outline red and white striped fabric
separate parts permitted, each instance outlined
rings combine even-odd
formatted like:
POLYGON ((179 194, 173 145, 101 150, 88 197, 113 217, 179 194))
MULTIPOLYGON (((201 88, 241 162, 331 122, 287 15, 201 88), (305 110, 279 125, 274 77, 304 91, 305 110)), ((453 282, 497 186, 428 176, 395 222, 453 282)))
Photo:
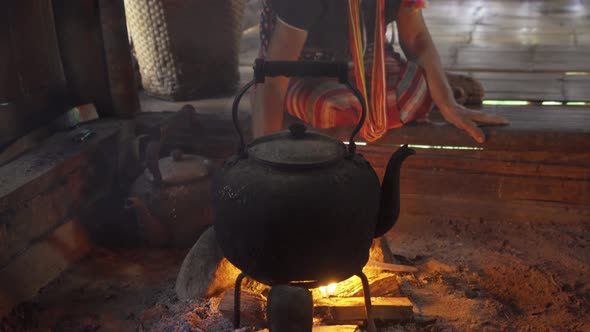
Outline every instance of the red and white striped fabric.
MULTIPOLYGON (((285 108, 288 113, 308 123, 317 128, 330 128, 340 126, 351 126, 356 124, 360 118, 361 106, 359 101, 350 90, 333 79, 323 78, 292 78, 290 84, 285 101, 285 108)), ((386 78, 387 82, 386 97, 386 108, 387 122, 386 129, 400 128, 406 123, 423 121, 432 109, 434 104, 429 94, 427 83, 422 68, 415 63, 403 61, 398 54, 386 54, 386 78)), ((366 70, 368 79, 372 68, 370 62, 366 62, 367 66, 366 70)), ((355 80, 352 70, 350 76, 351 81, 355 80)), ((368 138, 363 135, 364 140, 368 138)))

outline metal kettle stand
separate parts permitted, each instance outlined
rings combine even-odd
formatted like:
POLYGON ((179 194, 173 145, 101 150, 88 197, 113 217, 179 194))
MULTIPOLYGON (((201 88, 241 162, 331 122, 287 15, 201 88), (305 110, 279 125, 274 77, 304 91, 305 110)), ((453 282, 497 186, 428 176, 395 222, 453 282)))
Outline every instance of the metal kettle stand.
MULTIPOLYGON (((369 332, 377 332, 376 326, 373 317, 372 311, 372 307, 369 284, 368 279, 364 273, 361 271, 355 275, 360 278, 362 283, 366 314, 367 318, 367 327, 369 332)), ((243 279, 248 276, 244 273, 241 273, 236 279, 235 285, 234 304, 234 328, 239 330, 240 326, 240 307, 241 287, 243 279)), ((272 332, 282 332, 280 331, 269 331, 272 332)), ((298 287, 307 288, 300 286, 298 287)))

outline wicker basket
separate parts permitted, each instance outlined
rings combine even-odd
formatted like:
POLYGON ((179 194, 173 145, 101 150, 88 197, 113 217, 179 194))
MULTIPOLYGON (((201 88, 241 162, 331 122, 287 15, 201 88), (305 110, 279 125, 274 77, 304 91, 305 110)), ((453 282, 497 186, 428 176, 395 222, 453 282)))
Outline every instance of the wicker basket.
POLYGON ((128 27, 141 73, 143 87, 148 94, 165 99, 179 101, 224 95, 234 93, 239 81, 238 61, 244 3, 244 0, 125 0, 128 27))

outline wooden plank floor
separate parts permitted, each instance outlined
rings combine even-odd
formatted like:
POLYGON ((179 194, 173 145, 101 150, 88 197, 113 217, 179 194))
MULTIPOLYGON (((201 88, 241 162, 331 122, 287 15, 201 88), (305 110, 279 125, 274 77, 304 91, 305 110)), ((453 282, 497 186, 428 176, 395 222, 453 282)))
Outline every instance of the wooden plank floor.
POLYGON ((442 0, 430 2, 430 7, 423 12, 434 40, 441 51, 441 57, 445 67, 449 70, 471 74, 482 81, 486 90, 486 99, 504 100, 567 101, 590 101, 590 5, 587 0, 581 1, 509 1, 505 0, 467 1, 442 0))

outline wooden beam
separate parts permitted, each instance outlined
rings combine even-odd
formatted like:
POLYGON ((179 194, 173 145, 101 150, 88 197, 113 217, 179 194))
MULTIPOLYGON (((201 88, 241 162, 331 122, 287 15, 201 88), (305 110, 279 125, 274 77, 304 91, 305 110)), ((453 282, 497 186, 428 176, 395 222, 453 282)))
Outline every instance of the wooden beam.
MULTIPOLYGON (((590 112, 586 109, 557 108, 549 107, 537 108, 527 107, 526 109, 514 107, 492 108, 487 107, 484 111, 504 116, 511 122, 509 126, 494 126, 482 127, 488 138, 486 143, 482 144, 477 143, 463 131, 446 123, 436 122, 425 124, 416 124, 389 131, 385 136, 370 145, 377 145, 390 146, 404 144, 439 146, 470 147, 483 148, 487 150, 516 151, 551 151, 565 153, 575 153, 581 151, 590 151, 590 127, 586 124, 590 123, 590 112)), ((348 127, 340 127, 332 129, 319 131, 347 141, 352 130, 348 127)))
MULTIPOLYGON (((558 156, 547 155, 547 159, 541 160, 530 158, 521 154, 514 156, 498 152, 483 154, 476 154, 472 152, 452 153, 442 150, 437 151, 420 149, 415 156, 409 158, 403 163, 403 168, 432 169, 462 171, 472 173, 499 174, 512 176, 539 177, 574 180, 587 180, 590 176, 590 160, 585 160, 585 164, 571 164, 569 160, 559 160, 558 156)), ((365 147, 361 146, 358 150, 368 159, 374 168, 385 168, 389 159, 397 147, 374 145, 365 147)))
MULTIPOLYGON (((447 155, 444 151, 439 154, 422 154, 410 157, 403 165, 401 173, 402 194, 419 194, 446 197, 454 197, 477 198, 484 200, 555 202, 567 204, 587 204, 590 200, 590 167, 581 165, 553 164, 551 160, 543 161, 511 160, 491 160, 483 159, 473 156, 447 155)), ((379 176, 383 177, 386 165, 392 150, 388 150, 384 147, 373 147, 369 148, 361 147, 360 151, 368 160, 379 176)))

